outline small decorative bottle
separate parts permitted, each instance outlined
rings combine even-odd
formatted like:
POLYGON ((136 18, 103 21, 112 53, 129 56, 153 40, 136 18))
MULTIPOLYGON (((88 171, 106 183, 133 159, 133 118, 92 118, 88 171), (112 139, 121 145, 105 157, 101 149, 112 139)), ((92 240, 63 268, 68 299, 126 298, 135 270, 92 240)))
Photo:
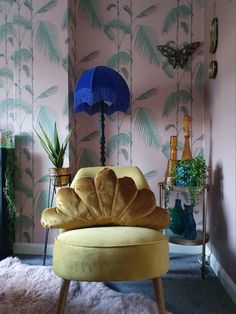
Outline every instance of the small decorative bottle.
POLYGON ((171 136, 170 139, 170 158, 168 161, 167 169, 166 174, 165 183, 169 185, 173 185, 175 183, 173 179, 173 178, 175 175, 175 170, 177 162, 177 136, 171 136))
POLYGON ((184 239, 191 240, 195 240, 197 235, 196 227, 196 223, 194 217, 193 211, 193 207, 192 205, 188 205, 184 204, 184 239))
POLYGON ((181 160, 190 160, 192 159, 192 155, 190 147, 190 140, 189 142, 190 134, 190 126, 192 119, 191 117, 186 115, 184 118, 183 126, 185 133, 185 139, 183 152, 181 160))
POLYGON ((173 233, 177 234, 182 235, 184 231, 184 211, 181 204, 181 199, 176 198, 178 199, 175 200, 175 204, 173 208, 169 208, 170 214, 170 223, 169 228, 173 233))

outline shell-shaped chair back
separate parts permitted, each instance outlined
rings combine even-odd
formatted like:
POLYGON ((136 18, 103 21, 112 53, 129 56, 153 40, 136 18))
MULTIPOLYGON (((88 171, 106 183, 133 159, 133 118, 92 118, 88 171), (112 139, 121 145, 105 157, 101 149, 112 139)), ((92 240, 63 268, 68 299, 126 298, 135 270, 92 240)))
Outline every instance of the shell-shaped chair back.
POLYGON ((84 168, 79 170, 72 183, 70 188, 63 188, 58 191, 56 197, 57 207, 44 210, 42 214, 41 223, 48 228, 62 228, 66 230, 88 227, 97 226, 115 225, 120 226, 135 226, 148 227, 159 230, 166 227, 169 223, 169 215, 163 208, 157 207, 154 194, 150 189, 141 171, 136 167, 118 167, 104 167, 84 168))

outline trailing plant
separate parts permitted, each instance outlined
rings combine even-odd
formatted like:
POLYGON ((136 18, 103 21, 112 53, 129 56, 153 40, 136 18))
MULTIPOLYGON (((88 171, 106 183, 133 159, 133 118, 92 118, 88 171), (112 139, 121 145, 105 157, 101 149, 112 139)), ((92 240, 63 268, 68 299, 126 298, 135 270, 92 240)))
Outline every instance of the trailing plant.
POLYGON ((7 231, 8 229, 8 243, 9 251, 13 253, 13 245, 15 241, 15 219, 16 215, 15 194, 15 156, 14 149, 7 149, 6 152, 6 165, 5 182, 4 195, 6 200, 8 222, 7 231))
POLYGON ((190 198, 192 207, 193 206, 197 206, 199 197, 203 191, 208 175, 209 168, 208 167, 203 156, 198 156, 190 160, 182 160, 178 161, 178 163, 176 167, 175 176, 174 180, 175 178, 176 185, 183 186, 187 188, 190 198))
POLYGON ((60 143, 57 127, 56 123, 55 121, 54 126, 53 141, 51 141, 49 137, 44 130, 41 124, 39 122, 39 124, 43 137, 42 137, 36 129, 35 131, 39 139, 42 146, 46 152, 49 158, 53 165, 57 168, 62 168, 64 163, 65 152, 69 142, 69 140, 71 136, 75 129, 71 129, 69 133, 67 135, 62 143, 60 143))

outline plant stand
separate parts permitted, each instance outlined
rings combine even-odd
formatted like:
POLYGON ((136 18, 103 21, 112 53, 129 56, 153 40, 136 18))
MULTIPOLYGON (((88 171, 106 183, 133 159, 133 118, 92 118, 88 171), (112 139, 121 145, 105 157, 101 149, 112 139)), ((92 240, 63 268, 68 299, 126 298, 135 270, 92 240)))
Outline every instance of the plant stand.
MULTIPOLYGON (((182 235, 177 235, 173 233, 168 229, 165 230, 165 234, 169 237, 169 242, 174 244, 183 245, 189 246, 202 245, 202 251, 201 255, 198 259, 201 265, 201 275, 203 279, 207 276, 209 271, 205 264, 205 260, 206 256, 205 248, 206 244, 209 240, 209 236, 206 230, 207 208, 207 193, 209 189, 209 185, 205 185, 203 190, 202 209, 202 230, 197 230, 197 235, 195 240, 190 240, 184 239, 182 235)), ((158 184, 159 188, 159 204, 161 207, 165 207, 164 201, 165 199, 165 193, 173 193, 184 192, 188 193, 187 187, 183 187, 166 185, 165 182, 161 182, 158 184)))
MULTIPOLYGON (((66 174, 66 175, 62 175, 50 176, 49 180, 48 193, 48 205, 47 203, 48 208, 51 207, 52 207, 55 194, 56 194, 56 188, 60 188, 64 186, 62 183, 60 185, 60 183, 65 176, 69 177, 69 185, 71 182, 71 174, 66 174), (58 182, 57 183, 55 186, 54 182, 58 182)), ((47 252, 47 248, 49 232, 49 228, 46 228, 45 235, 44 249, 43 262, 44 267, 46 263, 47 252)))

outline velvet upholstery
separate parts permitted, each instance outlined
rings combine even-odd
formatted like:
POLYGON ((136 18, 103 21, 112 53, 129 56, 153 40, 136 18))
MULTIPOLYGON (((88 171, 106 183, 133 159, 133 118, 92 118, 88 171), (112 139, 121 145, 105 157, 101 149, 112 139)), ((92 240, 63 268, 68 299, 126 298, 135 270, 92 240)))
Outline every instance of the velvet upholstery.
POLYGON ((127 176, 118 178, 113 169, 108 168, 104 168, 99 170, 94 178, 86 176, 77 179, 73 184, 74 188, 70 187, 60 189, 56 196, 57 207, 43 210, 41 222, 44 227, 51 228, 62 228, 68 230, 78 228, 96 226, 114 225, 127 226, 137 226, 151 228, 159 230, 165 228, 169 223, 169 213, 162 208, 157 206, 154 194, 148 187, 138 189, 133 179, 127 176))
POLYGON ((55 240, 53 262, 53 269, 56 275, 62 278, 69 280, 100 281, 117 281, 138 280, 158 277, 168 271, 169 261, 169 255, 167 242, 167 238, 160 232, 152 229, 139 227, 127 227, 114 226, 110 227, 98 227, 79 229, 65 232, 60 234, 55 240), (61 259, 62 253, 67 259, 61 259))
POLYGON ((56 207, 44 209, 41 218, 42 225, 47 228, 61 228, 61 232, 55 239, 53 255, 53 270, 62 280, 57 313, 64 313, 69 285, 71 280, 93 281, 124 281, 128 280, 153 279, 159 314, 165 314, 165 307, 161 280, 161 276, 168 271, 169 261, 168 238, 159 231, 169 225, 169 213, 156 205, 155 197, 141 171, 136 167, 126 167, 114 166, 112 167, 92 167, 80 169, 73 180, 70 188, 61 188, 56 194, 56 207))

